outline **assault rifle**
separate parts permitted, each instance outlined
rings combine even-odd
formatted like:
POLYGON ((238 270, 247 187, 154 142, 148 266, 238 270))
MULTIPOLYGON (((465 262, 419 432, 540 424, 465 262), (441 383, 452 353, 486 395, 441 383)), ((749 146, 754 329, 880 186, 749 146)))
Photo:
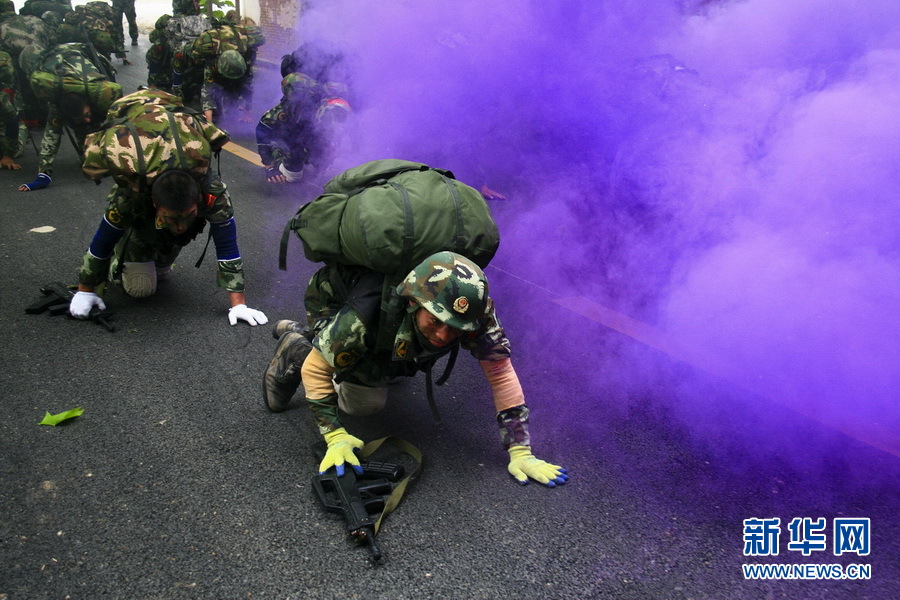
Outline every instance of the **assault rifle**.
POLYGON ((359 475, 348 465, 343 476, 338 477, 335 467, 312 478, 313 491, 325 509, 329 512, 341 514, 345 521, 347 529, 351 536, 359 542, 367 545, 375 562, 382 558, 382 553, 375 540, 378 524, 389 497, 393 490, 392 482, 397 483, 404 475, 403 465, 382 462, 362 461, 363 473, 359 475))
MULTIPOLYGON (((40 287, 41 295, 24 310, 28 314, 38 314, 46 312, 53 316, 68 313, 70 301, 75 296, 73 289, 59 282, 52 282, 40 287)), ((110 332, 115 332, 115 324, 108 322, 112 317, 112 313, 94 306, 89 315, 90 320, 103 326, 110 332)))

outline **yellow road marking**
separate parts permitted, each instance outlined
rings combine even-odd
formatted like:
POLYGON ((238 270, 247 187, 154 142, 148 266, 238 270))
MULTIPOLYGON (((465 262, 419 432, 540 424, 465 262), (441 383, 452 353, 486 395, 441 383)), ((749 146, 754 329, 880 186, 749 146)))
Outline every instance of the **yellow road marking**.
POLYGON ((222 149, 248 161, 256 166, 263 166, 261 160, 260 155, 233 142, 230 141, 224 145, 222 149))
POLYGON ((786 407, 795 412, 830 428, 896 456, 900 457, 900 436, 895 432, 889 431, 875 423, 855 420, 853 414, 824 414, 807 405, 806 398, 789 395, 783 390, 768 383, 760 376, 754 377, 717 356, 700 348, 685 345, 663 331, 583 297, 554 298, 553 302, 569 310, 626 335, 634 339, 750 392, 786 407))

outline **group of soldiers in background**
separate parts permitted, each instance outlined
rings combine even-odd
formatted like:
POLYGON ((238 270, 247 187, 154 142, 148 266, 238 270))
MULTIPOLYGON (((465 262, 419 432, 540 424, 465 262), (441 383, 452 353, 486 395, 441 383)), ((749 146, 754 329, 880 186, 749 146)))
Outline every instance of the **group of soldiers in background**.
MULTIPOLYGON (((70 0, 28 0, 17 15, 11 0, 0 0, 0 88, 0 128, 1 169, 20 169, 15 159, 23 154, 29 129, 45 124, 37 179, 18 188, 24 192, 50 186, 53 162, 65 132, 81 154, 85 135, 99 128, 111 103, 123 94, 112 61, 114 56, 127 65, 122 17, 126 17, 132 46, 136 46, 138 36, 133 0, 112 0, 112 4, 97 0, 72 8, 70 0)), ((252 123, 253 73, 258 48, 266 41, 259 26, 231 11, 221 19, 203 14, 196 0, 173 0, 173 14, 160 16, 149 36, 150 46, 146 54, 149 87, 177 94, 186 106, 197 105, 211 124, 225 113, 236 109, 241 122, 252 123)), ((262 115, 256 127, 257 144, 267 180, 272 183, 293 182, 322 175, 335 157, 336 141, 348 139, 342 127, 351 112, 349 91, 340 72, 341 53, 306 44, 281 59, 282 99, 262 115)))

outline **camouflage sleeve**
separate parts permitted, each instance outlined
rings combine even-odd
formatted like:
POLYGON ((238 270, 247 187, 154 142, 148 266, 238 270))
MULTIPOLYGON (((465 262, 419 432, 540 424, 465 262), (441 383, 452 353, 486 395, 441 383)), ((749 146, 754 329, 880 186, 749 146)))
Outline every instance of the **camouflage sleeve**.
POLYGON ((338 369, 345 369, 360 359, 367 350, 365 339, 367 330, 364 321, 357 310, 348 306, 344 306, 325 324, 318 329, 313 344, 319 351, 329 365, 338 369))
POLYGON ((273 161, 273 148, 278 140, 281 123, 276 116, 283 112, 280 103, 262 115, 256 129, 256 138, 258 150, 261 160, 264 165, 271 165, 273 161))
POLYGON ((245 289, 245 282, 243 270, 243 262, 241 258, 230 260, 223 260, 217 261, 217 275, 216 282, 218 287, 231 292, 243 292, 245 289))
POLYGON ((470 351, 475 358, 484 361, 496 361, 511 357, 511 346, 503 328, 497 317, 493 300, 488 298, 488 308, 482 321, 483 325, 479 330, 464 335, 460 340, 461 346, 470 351))
POLYGON ((525 404, 502 411, 497 414, 497 419, 500 430, 501 443, 506 450, 511 446, 531 446, 528 426, 529 418, 529 409, 525 404))
POLYGON ((102 259, 95 256, 88 250, 84 256, 82 266, 79 272, 78 280, 80 284, 91 288, 95 288, 105 281, 107 278, 111 261, 109 257, 102 259))
POLYGON ((314 418, 320 434, 324 434, 332 431, 342 426, 339 419, 338 406, 338 394, 334 393, 319 399, 314 399, 306 398, 314 418))
POLYGON ((210 223, 220 223, 231 219, 234 215, 233 205, 225 183, 219 177, 212 177, 206 188, 205 206, 201 215, 204 219, 210 223))
POLYGON ((61 143, 63 127, 55 107, 51 105, 48 111, 47 122, 41 144, 39 155, 39 172, 52 176, 52 166, 61 143))

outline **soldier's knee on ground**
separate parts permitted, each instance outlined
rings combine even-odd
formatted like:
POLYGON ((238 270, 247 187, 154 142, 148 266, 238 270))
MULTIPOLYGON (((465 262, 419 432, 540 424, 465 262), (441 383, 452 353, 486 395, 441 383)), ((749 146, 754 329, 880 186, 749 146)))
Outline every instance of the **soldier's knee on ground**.
POLYGON ((367 416, 378 412, 383 409, 386 403, 388 391, 386 387, 370 387, 347 382, 333 384, 338 394, 338 406, 345 413, 355 416, 367 416))
POLYGON ((157 288, 157 269, 154 261, 148 262, 128 262, 124 263, 122 274, 122 287, 126 294, 132 297, 139 298, 147 297, 155 293, 157 288))

